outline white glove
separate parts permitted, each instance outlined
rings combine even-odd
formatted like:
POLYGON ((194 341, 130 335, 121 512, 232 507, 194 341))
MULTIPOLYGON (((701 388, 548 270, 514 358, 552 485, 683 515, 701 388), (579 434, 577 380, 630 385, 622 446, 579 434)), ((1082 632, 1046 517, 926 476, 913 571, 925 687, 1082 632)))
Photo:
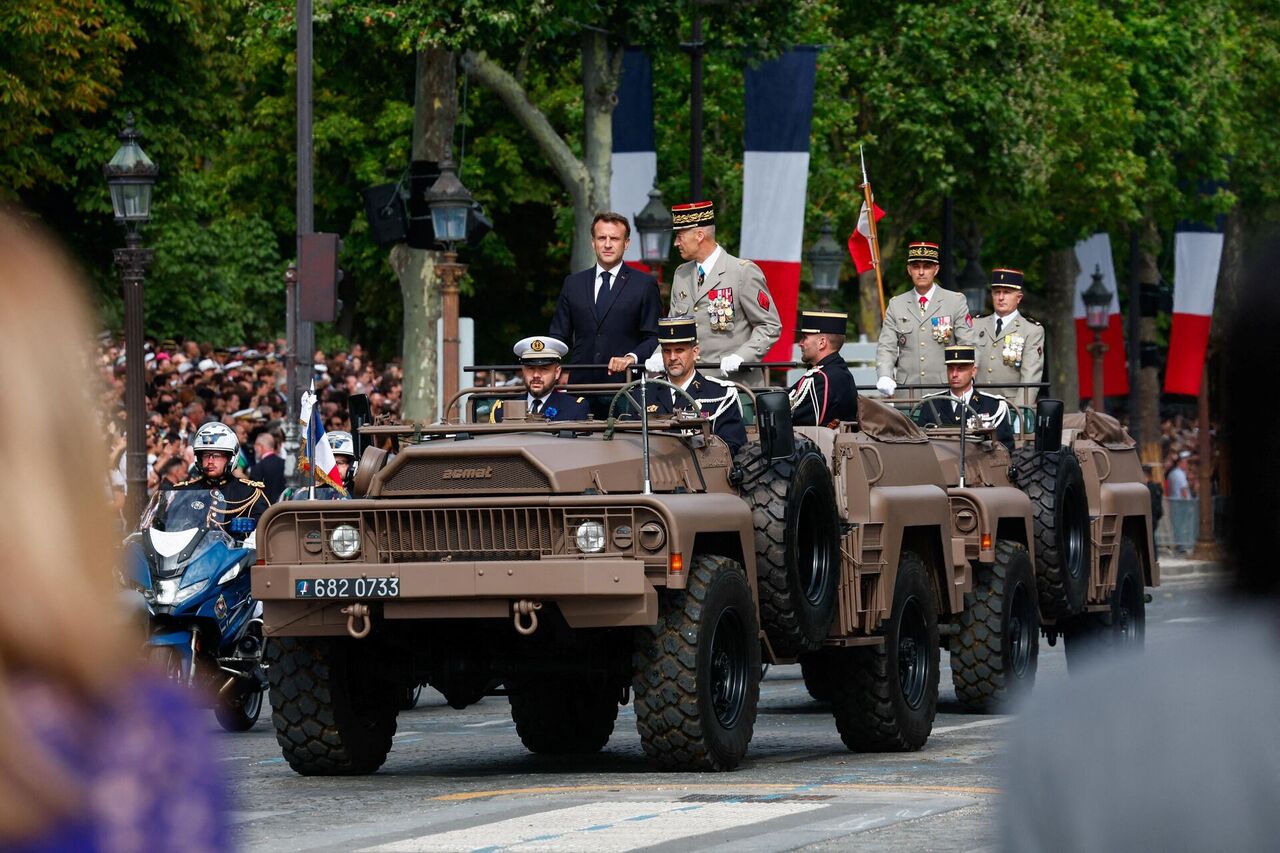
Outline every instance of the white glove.
POLYGON ((720 362, 719 369, 722 374, 727 376, 735 372, 740 368, 745 360, 740 356, 735 354, 731 354, 723 357, 720 362))
POLYGON ((644 363, 645 370, 650 373, 660 373, 664 371, 664 366, 661 349, 659 346, 644 363))
POLYGON ((897 384, 892 378, 887 376, 878 378, 876 386, 883 397, 892 397, 896 390, 897 384))

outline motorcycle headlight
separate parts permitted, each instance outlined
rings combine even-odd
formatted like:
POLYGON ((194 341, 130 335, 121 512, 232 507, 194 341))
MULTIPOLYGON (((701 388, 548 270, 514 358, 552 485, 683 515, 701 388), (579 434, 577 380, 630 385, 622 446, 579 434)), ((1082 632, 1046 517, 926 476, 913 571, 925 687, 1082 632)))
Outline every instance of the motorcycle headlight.
POLYGON ((329 537, 329 548, 338 557, 342 559, 350 559, 356 556, 360 550, 360 539, 359 532, 353 525, 343 524, 334 528, 329 537))
POLYGON ((604 550, 605 544, 605 529, 603 524, 597 521, 585 521, 578 526, 575 537, 578 550, 584 553, 596 553, 604 550))
POLYGON ((159 581, 158 589, 155 595, 155 600, 157 604, 165 606, 175 606, 186 601, 204 589, 208 583, 208 578, 186 587, 179 588, 180 579, 164 580, 159 581))
POLYGON ((208 584, 208 579, 189 586, 179 589, 174 600, 175 605, 181 604, 203 590, 208 584))

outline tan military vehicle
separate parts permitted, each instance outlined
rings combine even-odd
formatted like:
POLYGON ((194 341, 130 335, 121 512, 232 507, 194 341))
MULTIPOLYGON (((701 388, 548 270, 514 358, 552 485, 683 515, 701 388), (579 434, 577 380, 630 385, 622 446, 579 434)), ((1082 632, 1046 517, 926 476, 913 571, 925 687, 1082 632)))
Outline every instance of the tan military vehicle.
POLYGON ((603 748, 630 693, 644 751, 665 768, 722 770, 738 765, 753 734, 762 662, 786 662, 820 650, 838 730, 851 749, 918 749, 928 738, 937 706, 940 621, 958 618, 969 571, 951 536, 951 504, 933 446, 918 428, 887 406, 866 402, 860 423, 793 436, 785 394, 758 394, 759 436, 734 458, 702 417, 664 416, 631 421, 562 423, 521 417, 519 400, 506 402, 504 423, 363 428, 364 437, 400 439, 394 459, 376 448, 363 451, 353 501, 278 503, 261 519, 253 591, 264 605, 274 726, 291 767, 304 774, 368 773, 380 766, 389 751, 404 688, 426 680, 458 708, 490 695, 507 695, 520 738, 535 753, 588 752, 603 748))

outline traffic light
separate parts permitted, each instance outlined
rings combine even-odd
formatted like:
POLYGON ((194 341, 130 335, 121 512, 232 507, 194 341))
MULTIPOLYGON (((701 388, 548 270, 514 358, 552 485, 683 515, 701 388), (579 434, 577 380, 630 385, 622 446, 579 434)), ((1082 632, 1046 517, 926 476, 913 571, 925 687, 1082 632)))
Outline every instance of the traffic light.
POLYGON ((299 313, 300 319, 307 322, 335 322, 338 314, 338 285, 342 281, 344 273, 338 266, 338 256, 343 246, 337 235, 328 233, 315 233, 300 235, 298 275, 299 313))

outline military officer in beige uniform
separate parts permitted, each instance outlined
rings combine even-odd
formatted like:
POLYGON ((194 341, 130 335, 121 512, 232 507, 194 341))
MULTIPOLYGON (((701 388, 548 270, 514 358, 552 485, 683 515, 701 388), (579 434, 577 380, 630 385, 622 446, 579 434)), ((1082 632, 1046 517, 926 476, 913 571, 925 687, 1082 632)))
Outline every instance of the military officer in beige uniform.
POLYGON ((945 347, 956 344, 973 345, 976 339, 972 318, 964 294, 940 288, 934 281, 939 270, 940 248, 936 243, 916 242, 908 246, 907 268, 913 283, 912 289, 891 299, 886 311, 877 348, 877 388, 884 397, 893 396, 899 384, 942 384, 946 382, 945 347))
MULTIPOLYGON (((672 206, 674 241, 685 262, 674 272, 668 316, 693 316, 697 323, 697 335, 703 360, 718 362, 719 372, 733 381, 756 387, 766 384, 763 369, 742 370, 743 362, 760 362, 780 335, 782 327, 780 316, 768 289, 763 272, 754 262, 732 256, 716 243, 713 202, 704 201, 672 206)), ((662 370, 659 351, 645 365, 649 370, 662 370)))
POLYGON ((985 389, 1000 394, 1019 406, 1034 406, 1038 392, 1034 389, 1000 388, 1001 383, 1034 383, 1042 381, 1043 368, 1044 330, 1040 324, 1020 313, 1018 308, 1023 296, 1023 272, 1015 269, 999 268, 992 270, 991 289, 994 311, 992 315, 979 318, 974 324, 977 330, 978 370, 977 383, 985 389))

